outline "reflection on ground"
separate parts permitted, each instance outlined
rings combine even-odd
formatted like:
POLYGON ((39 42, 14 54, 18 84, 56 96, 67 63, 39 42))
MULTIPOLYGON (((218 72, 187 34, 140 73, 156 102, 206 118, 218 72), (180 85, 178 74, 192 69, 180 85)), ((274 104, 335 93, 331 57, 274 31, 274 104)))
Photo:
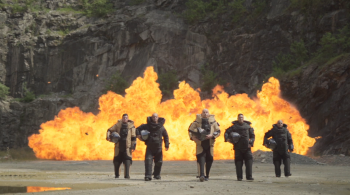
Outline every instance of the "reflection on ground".
POLYGON ((12 193, 16 193, 37 192, 50 191, 63 190, 72 189, 70 188, 65 188, 59 187, 61 188, 51 187, 46 187, 28 186, 0 186, 0 194, 12 193))

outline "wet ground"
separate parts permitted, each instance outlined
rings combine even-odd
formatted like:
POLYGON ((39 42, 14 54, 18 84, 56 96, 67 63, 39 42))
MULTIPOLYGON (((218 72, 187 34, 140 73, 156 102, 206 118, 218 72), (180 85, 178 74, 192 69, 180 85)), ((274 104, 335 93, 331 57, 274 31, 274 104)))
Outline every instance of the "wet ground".
POLYGON ((283 194, 350 194, 350 166, 344 166, 292 164, 292 176, 287 178, 283 177, 277 179, 274 175, 272 163, 255 163, 253 166, 253 176, 255 179, 252 183, 245 180, 240 182, 236 180, 234 165, 234 161, 214 161, 210 178, 210 180, 205 182, 199 182, 196 177, 196 162, 192 161, 167 161, 163 163, 162 174, 162 180, 153 180, 149 182, 144 182, 144 165, 142 161, 134 161, 131 170, 131 180, 121 179, 114 179, 113 166, 111 161, 51 161, 38 160, 34 161, 16 161, 0 162, 0 186, 22 187, 29 186, 56 187, 66 187, 71 188, 70 190, 39 192, 41 194, 77 194, 81 195, 94 194, 114 194, 118 193, 125 194, 191 194, 242 194, 244 193, 265 195, 283 194))

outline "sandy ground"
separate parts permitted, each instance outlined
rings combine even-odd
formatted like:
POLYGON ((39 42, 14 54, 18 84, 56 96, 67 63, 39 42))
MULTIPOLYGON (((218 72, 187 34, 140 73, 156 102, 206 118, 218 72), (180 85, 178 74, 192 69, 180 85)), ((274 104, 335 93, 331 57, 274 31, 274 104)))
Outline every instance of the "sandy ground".
POLYGON ((277 179, 274 175, 272 163, 255 163, 253 166, 253 176, 255 179, 252 183, 245 180, 240 182, 236 180, 234 165, 234 161, 214 161, 211 174, 210 180, 205 182, 199 182, 196 177, 196 162, 192 161, 167 161, 163 163, 162 174, 162 180, 153 180, 149 182, 144 182, 144 165, 142 161, 134 161, 131 170, 131 179, 114 179, 113 168, 112 161, 50 161, 38 160, 34 161, 16 161, 0 162, 0 186, 34 186, 57 187, 68 187, 72 190, 40 192, 39 194, 76 194, 78 195, 97 194, 165 194, 169 195, 176 194, 237 194, 244 193, 264 195, 287 194, 350 194, 350 166, 312 165, 291 164, 292 176, 288 178, 282 177, 277 179))

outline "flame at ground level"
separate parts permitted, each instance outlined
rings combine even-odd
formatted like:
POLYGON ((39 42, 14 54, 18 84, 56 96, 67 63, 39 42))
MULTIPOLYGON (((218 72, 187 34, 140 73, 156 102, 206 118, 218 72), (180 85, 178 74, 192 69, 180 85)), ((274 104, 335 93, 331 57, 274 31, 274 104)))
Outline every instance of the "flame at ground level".
POLYGON ((31 186, 27 186, 27 193, 34 192, 52 191, 63 190, 67 190, 72 188, 65 188, 49 187, 41 187, 31 186))
MULTIPOLYGON (((114 124, 125 113, 129 113, 129 118, 135 122, 136 127, 146 122, 146 117, 155 112, 166 119, 165 126, 170 138, 170 151, 163 152, 164 160, 195 160, 195 143, 188 138, 188 127, 194 120, 196 114, 201 113, 202 108, 208 108, 211 114, 214 114, 221 127, 221 135, 216 140, 214 154, 214 159, 234 159, 234 154, 231 144, 224 142, 223 136, 225 129, 229 127, 232 121, 236 120, 238 113, 243 113, 246 120, 250 120, 255 130, 256 140, 252 151, 261 150, 268 150, 262 145, 264 133, 271 129, 272 125, 281 119, 287 124, 294 140, 295 152, 299 154, 306 154, 309 148, 315 143, 315 139, 308 137, 307 132, 309 127, 296 109, 280 97, 279 81, 274 78, 270 78, 268 83, 263 84, 262 91, 257 93, 257 99, 252 100, 245 94, 239 94, 231 96, 224 92, 220 86, 214 87, 214 99, 201 101, 199 93, 184 82, 179 83, 179 88, 173 92, 175 98, 161 103, 162 96, 157 81, 157 76, 152 67, 148 67, 144 74, 144 78, 139 77, 135 80, 130 88, 126 89, 126 97, 110 92, 100 97, 99 102, 101 112, 97 115, 82 112, 78 107, 70 108, 60 111, 54 120, 41 124, 40 134, 35 134, 29 137, 29 145, 34 151, 37 157, 43 159, 70 160, 92 160, 113 159, 114 151, 114 144, 105 140, 106 130, 114 124)), ((136 150, 133 154, 133 160, 143 160, 146 147, 143 142, 138 141, 136 150)))

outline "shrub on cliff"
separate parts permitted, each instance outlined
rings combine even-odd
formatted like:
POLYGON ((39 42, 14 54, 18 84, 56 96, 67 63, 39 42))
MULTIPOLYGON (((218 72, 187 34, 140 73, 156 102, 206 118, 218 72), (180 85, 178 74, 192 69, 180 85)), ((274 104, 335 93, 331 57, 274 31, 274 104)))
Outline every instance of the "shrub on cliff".
POLYGON ((33 101, 34 99, 35 101, 35 94, 31 91, 28 90, 25 92, 25 96, 24 97, 19 99, 19 101, 28 103, 29 102, 33 101))
POLYGON ((81 5, 82 3, 83 10, 87 16, 90 16, 103 17, 110 13, 114 11, 112 2, 109 0, 81 0, 81 5))
POLYGON ((129 86, 128 82, 122 77, 120 72, 118 70, 107 82, 106 86, 105 87, 105 92, 110 91, 112 91, 118 94, 122 94, 121 95, 125 94, 125 88, 126 90, 129 86))
POLYGON ((317 53, 320 57, 328 59, 336 56, 343 53, 350 52, 350 30, 349 26, 345 26, 345 27, 339 30, 337 34, 328 32, 324 34, 320 41, 320 43, 321 47, 318 49, 317 53))
POLYGON ((217 85, 222 85, 226 82, 224 80, 218 77, 218 74, 213 71, 209 69, 209 65, 208 64, 201 66, 201 72, 203 76, 202 77, 202 83, 201 87, 200 87, 203 92, 206 92, 210 94, 212 93, 212 89, 217 85))
POLYGON ((9 88, 6 86, 0 83, 0 99, 4 99, 9 93, 9 88))
POLYGON ((242 23, 247 20, 254 20, 260 16, 268 7, 268 0, 257 0, 253 1, 247 8, 245 4, 246 0, 205 0, 207 1, 199 0, 188 0, 186 3, 186 8, 182 15, 189 23, 193 23, 202 20, 206 17, 212 18, 216 18, 224 14, 232 19, 232 23, 242 23))
POLYGON ((162 92, 163 96, 168 97, 170 97, 175 89, 178 87, 178 82, 177 75, 176 71, 171 71, 167 72, 159 74, 158 78, 158 82, 160 85, 159 87, 162 92))
POLYGON ((280 77, 284 75, 284 73, 294 70, 292 75, 295 75, 297 73, 301 73, 301 71, 296 69, 305 64, 305 66, 312 63, 316 63, 320 65, 323 65, 341 56, 347 55, 350 51, 350 26, 346 26, 334 33, 326 32, 318 42, 319 47, 316 52, 312 53, 307 50, 305 46, 303 41, 297 42, 293 42, 290 47, 290 52, 286 54, 281 54, 277 55, 273 63, 273 72, 271 76, 280 77))
POLYGON ((302 11, 301 12, 310 16, 318 17, 323 13, 329 10, 330 9, 350 9, 350 1, 348 0, 336 0, 338 1, 330 0, 291 0, 290 9, 294 9, 302 11))
POLYGON ((299 67, 306 62, 309 58, 308 51, 306 48, 303 40, 302 40, 298 42, 293 42, 290 47, 290 53, 288 54, 282 54, 280 53, 273 62, 273 70, 275 73, 279 73, 291 70, 299 67))

